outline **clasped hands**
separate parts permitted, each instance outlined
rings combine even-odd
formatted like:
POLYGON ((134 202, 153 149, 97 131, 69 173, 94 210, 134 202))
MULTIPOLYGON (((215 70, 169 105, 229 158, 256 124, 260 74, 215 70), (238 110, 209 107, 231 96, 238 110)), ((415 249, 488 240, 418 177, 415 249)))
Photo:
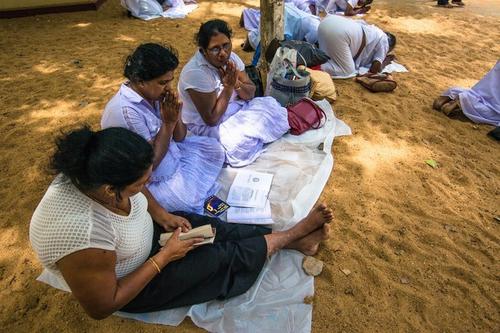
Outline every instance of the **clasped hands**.
POLYGON ((174 125, 179 121, 181 113, 182 106, 182 102, 178 97, 177 93, 172 91, 167 91, 162 101, 160 101, 160 110, 162 119, 166 124, 170 124, 174 125))

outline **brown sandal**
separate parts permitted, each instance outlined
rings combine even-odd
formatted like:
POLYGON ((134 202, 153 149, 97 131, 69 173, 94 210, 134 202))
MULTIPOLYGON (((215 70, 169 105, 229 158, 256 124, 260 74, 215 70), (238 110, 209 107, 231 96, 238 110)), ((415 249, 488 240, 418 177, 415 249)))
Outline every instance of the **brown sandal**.
POLYGON ((393 79, 391 75, 387 73, 368 73, 364 75, 356 77, 355 81, 359 83, 364 87, 369 90, 373 92, 390 92, 396 89, 398 83, 393 79))

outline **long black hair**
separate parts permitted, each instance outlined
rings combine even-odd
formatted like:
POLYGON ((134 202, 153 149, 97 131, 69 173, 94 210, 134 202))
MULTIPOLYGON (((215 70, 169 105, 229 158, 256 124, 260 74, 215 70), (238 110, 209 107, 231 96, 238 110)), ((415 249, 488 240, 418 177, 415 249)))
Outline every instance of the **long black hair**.
POLYGON ((139 135, 124 128, 115 127, 93 132, 88 125, 64 134, 56 139, 56 150, 51 159, 50 166, 54 173, 61 173, 82 191, 96 189, 102 185, 111 185, 116 195, 120 199, 119 193, 127 186, 141 178, 152 164, 154 155, 152 147, 146 140, 139 135))
POLYGON ((227 22, 219 19, 213 19, 201 24, 199 31, 195 35, 195 40, 198 46, 204 49, 208 47, 211 37, 212 37, 220 33, 226 35, 230 40, 233 33, 227 22))
POLYGON ((132 54, 127 57, 124 68, 124 76, 132 82, 149 81, 161 76, 168 72, 176 69, 179 63, 177 52, 174 48, 168 45, 161 45, 154 43, 147 43, 145 44, 141 44, 132 54))

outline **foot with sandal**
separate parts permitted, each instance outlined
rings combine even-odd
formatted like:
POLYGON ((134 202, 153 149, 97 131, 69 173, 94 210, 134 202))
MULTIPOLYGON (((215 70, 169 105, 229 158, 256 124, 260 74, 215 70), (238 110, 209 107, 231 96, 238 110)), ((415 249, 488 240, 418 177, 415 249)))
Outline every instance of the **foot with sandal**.
POLYGON ((445 115, 449 116, 453 114, 454 112, 461 111, 461 108, 459 99, 453 99, 447 96, 439 96, 439 97, 435 99, 433 105, 433 109, 443 112, 445 115))
MULTIPOLYGON (((369 90, 373 92, 390 92, 397 88, 397 82, 393 78, 391 74, 387 73, 379 73, 370 71, 367 73, 359 76, 355 78, 355 81, 359 83, 364 87, 369 90)), ((380 67, 383 68, 389 64, 396 58, 393 54, 388 54, 380 67)))

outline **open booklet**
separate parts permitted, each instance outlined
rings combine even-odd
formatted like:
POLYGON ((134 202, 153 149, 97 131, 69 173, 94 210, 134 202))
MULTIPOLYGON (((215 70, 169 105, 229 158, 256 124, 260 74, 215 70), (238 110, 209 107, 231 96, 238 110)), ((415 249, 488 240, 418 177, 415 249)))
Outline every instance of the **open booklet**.
POLYGON ((234 207, 230 207, 227 212, 227 222, 233 223, 254 224, 270 224, 274 223, 271 217, 271 207, 270 202, 271 201, 267 200, 264 208, 256 208, 234 207))
POLYGON ((272 184, 273 174, 257 172, 255 171, 245 171, 241 170, 237 174, 229 190, 228 196, 226 201, 230 205, 236 207, 264 208, 266 204, 267 198, 272 184))
POLYGON ((247 171, 240 170, 237 174, 229 190, 227 201, 230 207, 227 212, 227 221, 233 223, 260 224, 269 224, 273 223, 271 215, 271 206, 268 197, 271 187, 273 178, 273 174, 265 173, 254 171, 247 171))
MULTIPOLYGON (((212 228, 210 224, 208 224, 195 228, 194 228, 185 233, 181 233, 179 237, 180 240, 187 240, 193 238, 203 238, 204 240, 199 243, 194 244, 196 245, 200 245, 213 243, 215 238, 215 228, 212 228)), ((160 236, 159 245, 164 246, 168 240, 172 237, 173 233, 169 232, 170 233, 162 233, 160 236)))

